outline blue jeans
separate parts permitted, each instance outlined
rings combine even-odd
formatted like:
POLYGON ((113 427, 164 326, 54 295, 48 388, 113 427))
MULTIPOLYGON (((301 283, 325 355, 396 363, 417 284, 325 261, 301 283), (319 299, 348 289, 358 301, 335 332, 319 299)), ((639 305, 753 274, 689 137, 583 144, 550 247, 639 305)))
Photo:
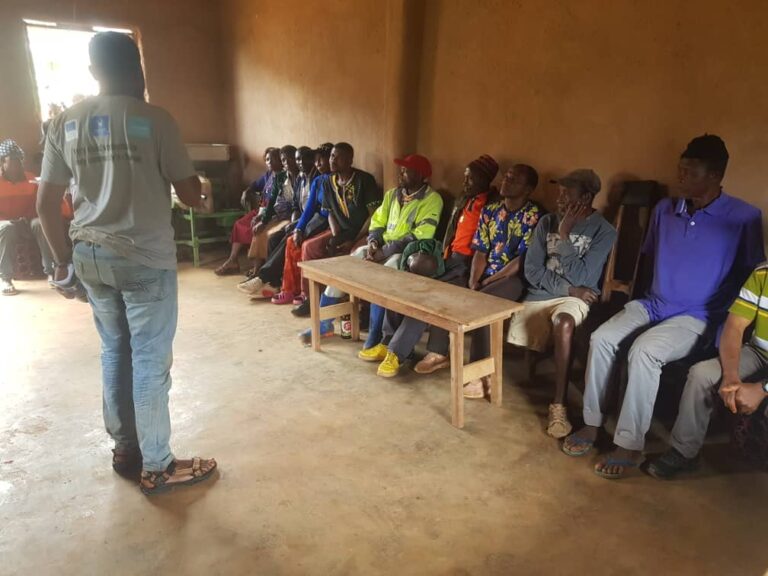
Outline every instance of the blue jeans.
POLYGON ((174 459, 169 443, 171 434, 168 397, 171 385, 172 345, 177 323, 177 270, 153 269, 124 258, 105 248, 88 242, 78 242, 74 248, 73 259, 76 272, 86 289, 102 344, 103 411, 106 429, 118 449, 140 449, 143 459, 143 470, 163 472, 174 459))

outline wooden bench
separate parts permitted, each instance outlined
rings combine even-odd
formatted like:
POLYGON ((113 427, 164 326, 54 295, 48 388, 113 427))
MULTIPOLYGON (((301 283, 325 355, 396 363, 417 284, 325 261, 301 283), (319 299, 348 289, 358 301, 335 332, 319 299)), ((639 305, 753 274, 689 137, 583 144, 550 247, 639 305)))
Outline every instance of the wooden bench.
POLYGON ((475 379, 490 375, 491 403, 499 407, 502 399, 502 374, 503 322, 521 308, 521 304, 420 276, 399 271, 349 256, 331 258, 300 263, 304 277, 309 280, 312 329, 312 349, 320 351, 320 321, 349 314, 351 318, 353 341, 359 340, 359 300, 365 300, 401 314, 418 319, 446 330, 450 333, 451 382, 451 413, 453 425, 461 429, 464 424, 463 385, 475 379), (464 365, 464 333, 490 325, 491 333, 491 357, 464 365), (332 286, 349 293, 349 302, 321 308, 319 304, 321 284, 332 286))

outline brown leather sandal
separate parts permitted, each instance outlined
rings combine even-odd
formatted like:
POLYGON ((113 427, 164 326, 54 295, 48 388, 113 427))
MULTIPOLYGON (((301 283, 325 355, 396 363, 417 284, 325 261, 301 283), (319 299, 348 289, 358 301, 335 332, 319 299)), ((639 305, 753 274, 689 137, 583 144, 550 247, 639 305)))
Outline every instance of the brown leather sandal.
POLYGON ((209 478, 217 468, 217 462, 213 459, 204 459, 196 457, 191 460, 174 460, 164 472, 142 471, 140 485, 141 491, 146 495, 152 495, 167 492, 178 486, 189 486, 203 481, 209 478))
POLYGON ((133 449, 113 449, 112 466, 114 471, 121 475, 125 475, 133 473, 137 473, 141 470, 142 462, 142 456, 139 448, 133 449))
POLYGON ((239 264, 226 263, 226 262, 214 270, 214 272, 217 276, 227 276, 240 274, 240 268, 239 264))

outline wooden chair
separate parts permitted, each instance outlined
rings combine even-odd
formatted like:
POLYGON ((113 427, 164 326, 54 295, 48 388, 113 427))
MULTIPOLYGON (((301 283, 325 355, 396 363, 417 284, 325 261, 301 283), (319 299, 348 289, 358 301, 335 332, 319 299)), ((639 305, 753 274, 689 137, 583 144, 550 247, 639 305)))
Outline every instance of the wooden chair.
POLYGON ((659 195, 659 184, 654 181, 629 181, 624 184, 622 196, 615 223, 617 234, 617 240, 610 255, 605 271, 601 301, 608 304, 615 292, 623 293, 628 301, 633 296, 638 276, 641 249, 649 223, 651 211, 659 195))

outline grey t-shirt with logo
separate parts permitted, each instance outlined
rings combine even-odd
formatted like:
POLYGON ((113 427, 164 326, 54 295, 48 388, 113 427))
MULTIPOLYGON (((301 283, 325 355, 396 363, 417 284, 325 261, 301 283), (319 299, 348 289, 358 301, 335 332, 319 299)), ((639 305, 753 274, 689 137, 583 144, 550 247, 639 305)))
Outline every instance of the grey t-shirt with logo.
POLYGON ((69 235, 73 240, 90 241, 104 246, 129 259, 152 268, 176 269, 176 250, 171 219, 170 183, 194 176, 195 172, 174 119, 165 110, 129 96, 97 96, 85 100, 63 112, 53 120, 47 133, 41 179, 54 184, 67 185, 73 179, 77 190, 73 198, 74 216, 69 235))

